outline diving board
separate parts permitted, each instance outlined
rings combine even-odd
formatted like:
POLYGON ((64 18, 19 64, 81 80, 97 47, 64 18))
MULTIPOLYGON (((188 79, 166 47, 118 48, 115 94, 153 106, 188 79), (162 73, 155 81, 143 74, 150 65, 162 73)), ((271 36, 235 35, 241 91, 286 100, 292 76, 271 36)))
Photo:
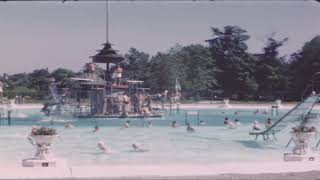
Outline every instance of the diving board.
POLYGON ((312 94, 303 101, 297 104, 294 108, 289 111, 284 115, 269 128, 265 129, 261 131, 254 131, 249 133, 249 135, 256 135, 256 139, 259 135, 262 135, 265 140, 265 135, 274 134, 280 131, 286 127, 291 123, 295 122, 306 123, 307 119, 306 117, 310 114, 314 106, 320 99, 320 94, 312 94))

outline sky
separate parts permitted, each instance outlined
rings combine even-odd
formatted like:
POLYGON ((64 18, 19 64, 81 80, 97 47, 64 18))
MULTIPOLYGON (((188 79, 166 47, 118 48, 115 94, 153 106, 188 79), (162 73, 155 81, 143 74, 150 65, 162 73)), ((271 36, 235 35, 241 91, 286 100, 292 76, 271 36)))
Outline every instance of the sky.
MULTIPOLYGON (((110 2, 109 25, 109 40, 118 51, 122 54, 126 53, 131 46, 155 56, 158 51, 165 52, 176 44, 187 45, 200 43, 207 46, 205 40, 212 38, 211 27, 222 28, 227 25, 236 25, 246 30, 251 37, 248 42, 249 52, 260 53, 266 42, 267 37, 274 33, 276 38, 288 37, 289 41, 281 49, 281 54, 288 57, 302 47, 304 43, 320 33, 320 24, 317 20, 320 16, 320 3, 309 1, 239 1, 207 2, 159 2, 134 1, 130 2, 110 2)), ((90 56, 95 55, 105 41, 105 25, 105 2, 0 2, 0 73, 10 73, 31 72, 35 69, 47 68, 51 71, 59 67, 66 68, 79 71, 85 63, 91 61, 90 56)))

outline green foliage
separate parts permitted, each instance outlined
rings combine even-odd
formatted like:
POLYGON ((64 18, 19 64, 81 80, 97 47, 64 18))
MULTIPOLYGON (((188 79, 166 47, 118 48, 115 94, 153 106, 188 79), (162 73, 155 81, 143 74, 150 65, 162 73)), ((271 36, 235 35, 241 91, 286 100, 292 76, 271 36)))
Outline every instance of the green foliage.
MULTIPOLYGON (((310 41, 305 44, 302 49, 301 52, 296 53, 291 56, 290 73, 291 77, 292 77, 291 81, 295 83, 290 84, 292 89, 294 92, 295 90, 296 96, 302 95, 301 94, 307 86, 311 84, 311 80, 313 79, 318 82, 317 84, 319 85, 319 77, 317 76, 313 77, 314 74, 320 71, 320 36, 316 36, 310 41)), ((319 92, 319 90, 320 86, 317 86, 319 92)))
POLYGON ((57 133, 55 129, 44 127, 39 127, 41 128, 36 128, 31 131, 33 132, 31 132, 33 136, 42 135, 56 135, 57 133))
POLYGON ((256 66, 256 72, 255 76, 259 84, 259 91, 261 94, 268 95, 272 94, 275 91, 283 91, 287 89, 289 85, 289 81, 286 74, 287 74, 288 68, 287 70, 288 65, 285 61, 284 57, 279 57, 279 48, 284 45, 284 43, 289 39, 285 38, 280 40, 277 40, 272 36, 268 38, 266 46, 263 50, 263 54, 259 56, 258 55, 259 61, 256 66))
POLYGON ((215 75, 218 70, 215 66, 215 61, 211 57, 210 52, 208 48, 201 45, 192 45, 183 47, 180 51, 176 52, 175 56, 176 68, 177 72, 176 73, 176 77, 181 81, 182 87, 184 90, 194 96, 198 95, 202 93, 206 93, 209 90, 214 90, 214 88, 218 87, 217 82, 215 78, 215 75))
POLYGON ((125 55, 126 61, 121 65, 123 66, 125 70, 124 72, 124 76, 130 78, 130 79, 141 80, 145 81, 148 80, 149 74, 149 55, 143 52, 141 52, 134 48, 130 48, 129 52, 125 55))
POLYGON ((177 74, 177 71, 175 71, 175 67, 174 60, 170 54, 160 53, 157 54, 157 55, 151 58, 150 65, 150 79, 145 83, 148 85, 152 88, 157 90, 161 90, 166 89, 173 90, 175 81, 175 78, 177 74))
POLYGON ((253 93, 258 89, 258 85, 254 77, 254 68, 256 63, 256 59, 250 56, 247 52, 247 46, 246 42, 250 37, 247 32, 239 27, 235 26, 227 26, 222 30, 216 28, 212 28, 213 38, 208 40, 212 57, 216 62, 217 66, 221 71, 217 73, 217 79, 221 87, 224 91, 225 95, 229 96, 239 91, 245 91, 253 93))
POLYGON ((48 93, 49 78, 54 77, 61 87, 70 87, 73 82, 69 78, 75 76, 75 73, 70 70, 66 69, 59 68, 51 73, 49 73, 47 69, 43 69, 35 70, 33 72, 26 74, 28 73, 20 73, 12 75, 10 75, 8 79, 4 81, 5 85, 4 89, 5 91, 5 95, 10 98, 12 98, 18 95, 26 96, 30 96, 37 99, 42 99, 46 97, 48 93))
POLYGON ((58 82, 61 83, 61 86, 66 87, 72 87, 72 83, 73 83, 75 82, 70 79, 70 78, 75 77, 76 74, 72 71, 67 69, 59 68, 55 70, 49 75, 49 76, 55 79, 57 83, 58 82))

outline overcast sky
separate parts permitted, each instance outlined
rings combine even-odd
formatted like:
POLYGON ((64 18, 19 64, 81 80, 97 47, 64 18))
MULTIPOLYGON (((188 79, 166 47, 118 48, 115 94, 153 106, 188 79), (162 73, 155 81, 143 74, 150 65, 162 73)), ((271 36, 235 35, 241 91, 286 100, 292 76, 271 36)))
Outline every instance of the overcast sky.
MULTIPOLYGON (((276 32, 276 37, 288 37, 289 41, 281 50, 282 55, 289 55, 301 48, 304 43, 312 39, 315 35, 320 34, 320 24, 318 19, 320 15, 320 3, 309 1, 287 1, 273 2, 261 1, 257 2, 251 1, 228 1, 224 2, 110 2, 110 41, 114 44, 114 48, 125 54, 131 46, 154 55, 157 51, 166 51, 177 43, 184 45, 199 43, 206 45, 205 40, 210 38, 211 34, 210 27, 217 27, 221 28, 227 25, 237 25, 247 30, 251 37, 248 43, 250 52, 260 52, 264 45, 267 38, 272 32, 276 32)), ((58 67, 70 68, 77 71, 82 67, 84 63, 90 61, 89 56, 96 54, 96 50, 101 49, 101 44, 105 42, 105 2, 100 2, 0 2, 0 74, 5 73, 30 72, 35 69, 48 67, 50 71, 58 67)))

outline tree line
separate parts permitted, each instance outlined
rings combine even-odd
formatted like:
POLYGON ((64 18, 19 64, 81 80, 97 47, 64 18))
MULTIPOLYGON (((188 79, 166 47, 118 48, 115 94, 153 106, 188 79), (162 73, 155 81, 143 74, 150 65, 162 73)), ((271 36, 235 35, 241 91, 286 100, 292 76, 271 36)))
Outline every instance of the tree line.
MULTIPOLYGON (((145 52, 132 48, 125 54, 125 61, 121 64, 124 70, 124 76, 132 79, 143 80, 145 86, 150 88, 155 91, 169 90, 173 90, 177 78, 182 88, 183 96, 189 99, 200 99, 201 97, 212 98, 228 98, 236 100, 265 100, 270 101, 279 98, 289 101, 295 101, 300 99, 303 93, 310 93, 310 90, 304 91, 311 83, 312 79, 316 79, 315 73, 320 72, 320 36, 316 36, 312 39, 304 44, 302 48, 288 57, 281 56, 278 49, 283 46, 288 42, 288 38, 277 39, 271 34, 267 39, 261 53, 257 54, 248 52, 248 48, 247 41, 251 38, 246 30, 236 26, 226 26, 223 28, 211 28, 212 35, 207 39, 207 45, 194 44, 186 46, 176 45, 166 52, 158 52, 156 55, 152 56, 145 52)), ((62 87, 71 87, 72 83, 69 78, 77 75, 81 72, 74 72, 71 70, 60 68, 50 73, 47 69, 43 69, 35 70, 30 73, 20 73, 11 75, 6 78, 2 77, 6 84, 5 90, 17 93, 25 93, 35 97, 43 98, 48 88, 49 78, 53 77, 60 83, 62 87)))

